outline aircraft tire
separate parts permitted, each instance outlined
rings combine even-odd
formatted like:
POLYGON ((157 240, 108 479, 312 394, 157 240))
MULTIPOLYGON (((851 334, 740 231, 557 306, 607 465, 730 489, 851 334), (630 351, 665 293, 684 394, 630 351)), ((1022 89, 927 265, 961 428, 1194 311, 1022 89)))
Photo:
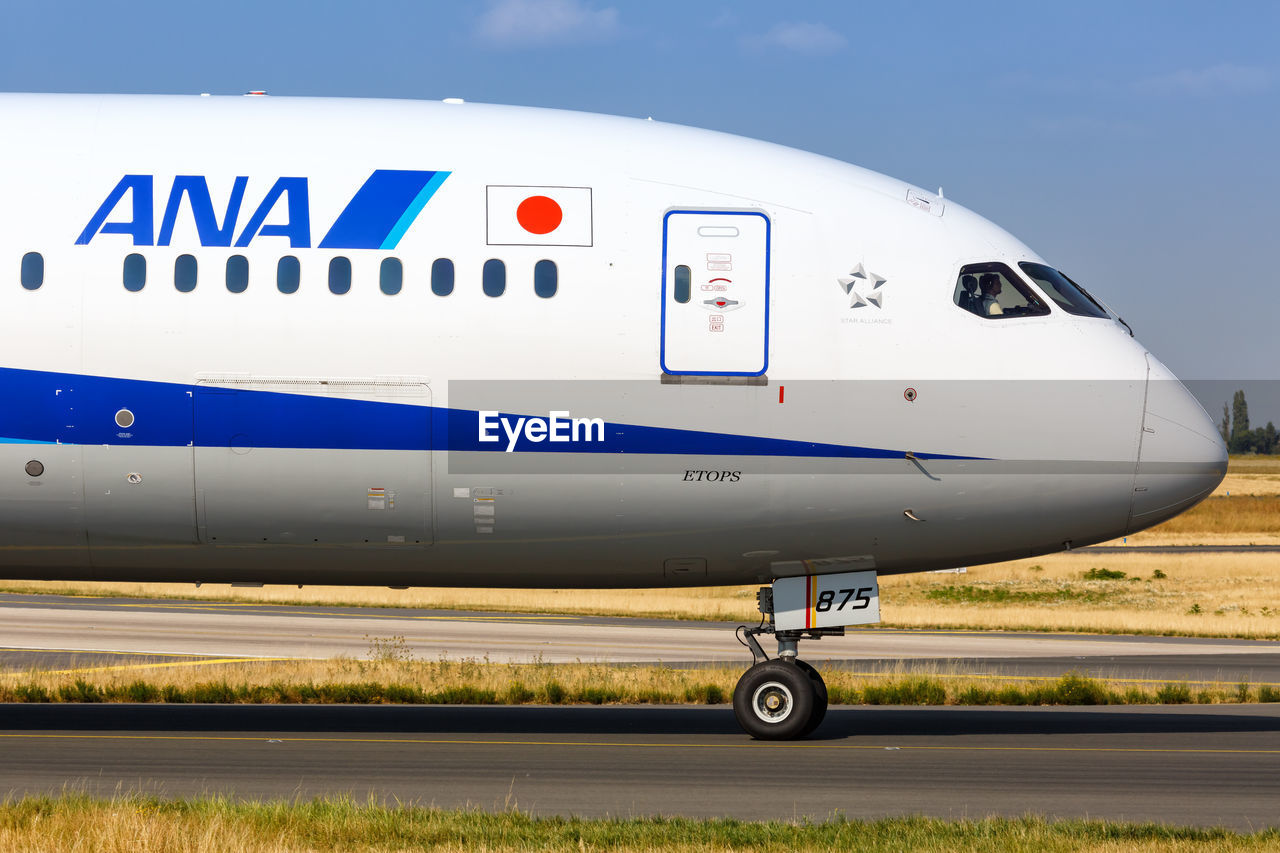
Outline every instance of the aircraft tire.
POLYGON ((815 684, 806 671, 792 663, 779 660, 770 660, 752 666, 740 679, 735 689, 733 704, 736 718, 743 729, 754 738, 764 740, 790 740, 804 736, 812 718, 816 695, 815 684))
POLYGON ((806 673, 813 683, 814 691, 814 701, 809 720, 801 735, 806 736, 816 730, 825 717, 828 707, 828 691, 823 678, 816 668, 804 661, 797 659, 795 664, 806 673))

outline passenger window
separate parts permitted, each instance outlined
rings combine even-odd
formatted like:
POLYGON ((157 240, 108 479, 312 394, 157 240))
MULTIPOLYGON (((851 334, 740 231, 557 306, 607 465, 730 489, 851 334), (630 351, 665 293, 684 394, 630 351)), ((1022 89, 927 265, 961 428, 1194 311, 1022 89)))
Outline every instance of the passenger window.
POLYGON ((20 281, 23 288, 30 290, 37 290, 42 286, 44 277, 44 262, 41 253, 31 252, 24 255, 21 261, 20 281))
POLYGON ((187 293, 191 292, 195 289, 197 282, 197 262, 195 256, 188 254, 184 254, 176 257, 174 271, 174 281, 176 289, 180 292, 187 293))
POLYGON ((689 302, 691 298, 691 270, 689 266, 683 265, 677 265, 674 271, 674 298, 677 303, 685 304, 689 302))
POLYGON ((332 293, 340 295, 349 292, 351 285, 351 261, 345 257, 335 257, 330 261, 329 270, 329 288, 332 293))
POLYGON ((144 288, 146 279, 146 260, 141 254, 133 253, 125 257, 123 268, 123 283, 126 290, 132 292, 139 292, 144 288))
POLYGON ((226 287, 229 292, 236 293, 244 293, 248 284, 249 266, 247 258, 242 255, 233 255, 228 258, 226 265, 226 287))
POLYGON ((492 297, 499 297, 505 292, 506 280, 505 263, 497 259, 491 259, 486 261, 483 267, 482 288, 485 295, 492 297))
POLYGON ((555 262, 548 260, 540 260, 534 267, 534 286, 535 294, 542 298, 550 298, 556 295, 558 287, 558 271, 555 262))
POLYGON ((431 291, 438 296, 447 296, 451 294, 454 288, 454 264, 450 259, 444 258, 434 260, 431 271, 431 291))
POLYGON ((380 271, 380 290, 387 295, 396 295, 402 290, 403 268, 400 260, 393 258, 386 258, 381 262, 380 271))
POLYGON ((277 286, 280 293, 291 294, 298 292, 300 281, 300 264, 297 258, 293 256, 285 256, 280 259, 277 268, 277 286))
POLYGON ((979 316, 994 319, 1045 315, 1049 313, 1049 307, 1004 264, 995 262, 966 265, 962 268, 957 280, 953 298, 956 305, 979 316))
POLYGON ((1022 262, 1018 265, 1047 295, 1065 311, 1080 316, 1099 318, 1109 318, 1108 312, 1081 287, 1060 272, 1043 264, 1022 262))

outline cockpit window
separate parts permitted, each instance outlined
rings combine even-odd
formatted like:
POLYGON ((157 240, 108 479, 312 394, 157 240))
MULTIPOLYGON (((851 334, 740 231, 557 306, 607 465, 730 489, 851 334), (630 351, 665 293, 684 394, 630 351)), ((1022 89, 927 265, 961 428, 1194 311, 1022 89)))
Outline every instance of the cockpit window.
POLYGON ((1050 313, 1048 306, 1004 264, 996 262, 965 265, 958 276, 953 299, 956 305, 981 317, 996 319, 1045 315, 1050 313))
POLYGON ((1039 263, 1021 262, 1019 266, 1048 296, 1064 310, 1074 315, 1098 318, 1105 318, 1111 316, 1084 289, 1058 271, 1039 263))

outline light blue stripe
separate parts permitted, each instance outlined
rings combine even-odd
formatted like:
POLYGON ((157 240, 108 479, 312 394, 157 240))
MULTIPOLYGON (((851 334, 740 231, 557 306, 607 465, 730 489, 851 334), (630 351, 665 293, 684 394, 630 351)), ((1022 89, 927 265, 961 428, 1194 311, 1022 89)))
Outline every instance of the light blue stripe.
POLYGON ((56 442, 17 438, 10 438, 0 437, 0 444, 17 444, 40 445, 51 445, 56 443, 56 442))
POLYGON ((452 172, 436 172, 414 199, 396 223, 382 243, 380 250, 394 250, 403 236, 432 196, 452 172))

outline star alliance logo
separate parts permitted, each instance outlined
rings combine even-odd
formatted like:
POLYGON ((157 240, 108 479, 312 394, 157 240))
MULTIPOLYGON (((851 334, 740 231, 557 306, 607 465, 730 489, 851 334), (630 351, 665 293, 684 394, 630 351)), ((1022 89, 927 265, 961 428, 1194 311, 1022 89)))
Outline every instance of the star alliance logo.
POLYGON ((859 263, 850 272, 847 276, 838 277, 838 283, 846 295, 853 297, 849 308, 860 308, 869 305, 873 305, 879 309, 883 307, 883 292, 880 288, 888 281, 883 277, 866 270, 863 264, 859 263))

